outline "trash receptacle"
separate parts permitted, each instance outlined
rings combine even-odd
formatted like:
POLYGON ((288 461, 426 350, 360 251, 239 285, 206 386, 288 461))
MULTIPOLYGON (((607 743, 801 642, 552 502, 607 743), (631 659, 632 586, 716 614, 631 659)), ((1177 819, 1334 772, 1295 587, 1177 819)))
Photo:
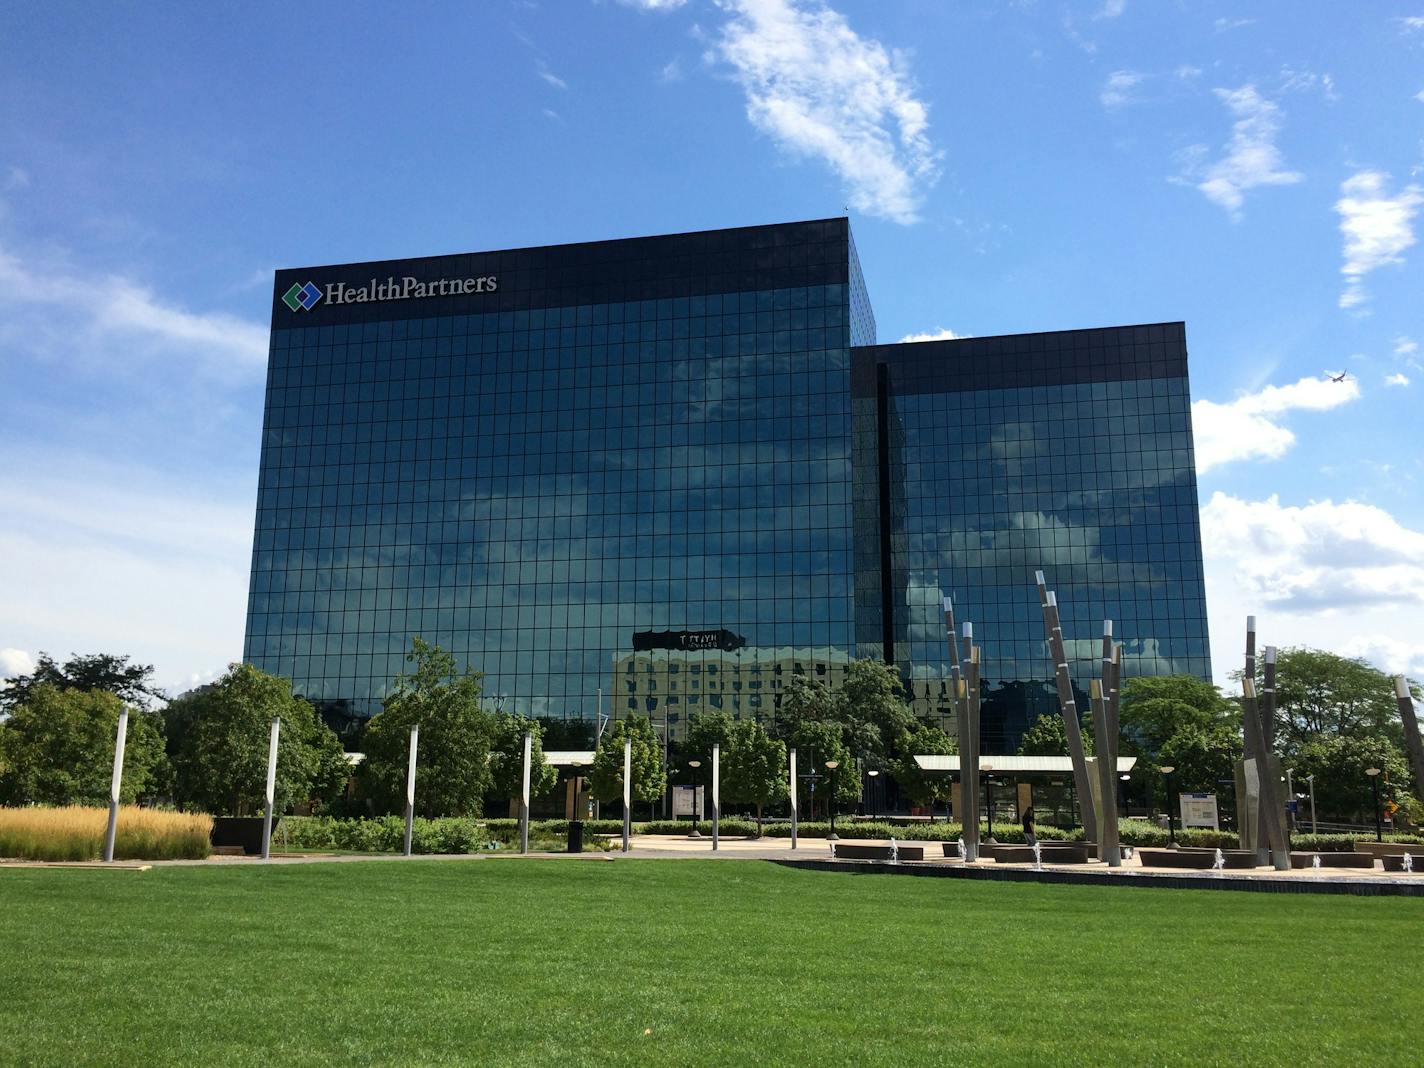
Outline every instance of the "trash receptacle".
POLYGON ((572 820, 568 822, 567 845, 567 852, 572 853, 581 853, 583 849, 583 839, 584 823, 580 820, 572 820))

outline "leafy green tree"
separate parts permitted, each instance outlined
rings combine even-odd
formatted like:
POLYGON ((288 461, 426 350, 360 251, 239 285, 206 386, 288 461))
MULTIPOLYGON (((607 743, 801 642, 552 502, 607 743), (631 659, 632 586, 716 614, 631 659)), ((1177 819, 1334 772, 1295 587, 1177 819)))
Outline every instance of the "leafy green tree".
POLYGON ((557 769, 546 762, 542 744, 542 726, 538 721, 514 714, 500 713, 494 717, 491 742, 490 765, 493 781, 493 792, 501 798, 518 799, 522 791, 523 761, 523 741, 526 731, 532 734, 530 765, 530 798, 542 796, 552 790, 558 779, 557 769))
POLYGON ((1018 755, 1043 756, 1069 756, 1066 730, 1062 716, 1055 713, 1046 713, 1041 715, 1022 736, 1018 750, 1018 755))
POLYGON ((855 752, 877 761, 887 761, 903 753, 915 720, 905 697, 902 681, 895 669, 880 660, 869 658, 851 661, 841 693, 840 718, 843 724, 846 744, 855 752))
POLYGON ((84 691, 98 690, 110 693, 131 706, 147 710, 152 699, 164 699, 164 693, 152 684, 153 666, 131 664, 127 655, 102 654, 73 655, 60 666, 48 653, 40 652, 36 667, 30 674, 12 677, 0 689, 0 715, 9 712, 28 701, 35 686, 48 685, 59 691, 73 690, 84 691))
POLYGON ((679 747, 679 761, 682 768, 679 778, 687 784, 711 787, 711 755, 714 744, 721 746, 724 757, 731 739, 735 722, 729 714, 720 710, 696 712, 690 717, 686 736, 679 747), (687 767, 687 762, 694 759, 701 763, 697 769, 687 767))
POLYGON ((750 720, 741 720, 733 723, 722 757, 723 795, 732 803, 756 805, 758 834, 762 830, 764 806, 788 797, 788 773, 786 748, 783 742, 772 738, 760 724, 750 720))
POLYGON ((779 711, 773 723, 771 734, 785 741, 795 736, 803 722, 820 722, 839 719, 840 709, 839 695, 835 694, 823 681, 795 673, 790 679, 780 699, 779 711))
POLYGON ((1127 680, 1123 687, 1121 703, 1121 754, 1138 756, 1145 774, 1151 766, 1174 765, 1174 787, 1184 790, 1218 791, 1220 780, 1233 778, 1235 760, 1241 755, 1240 706, 1222 694, 1216 686, 1193 676, 1145 676, 1127 680))
POLYGON ((667 776, 663 764, 661 743, 650 721, 644 717, 631 715, 623 719, 614 721, 605 729, 589 773, 589 786, 593 797, 602 802, 622 801, 623 791, 624 739, 631 738, 632 776, 630 793, 633 800, 651 804, 662 796, 667 786, 667 776))
POLYGON ((365 730, 366 761, 363 770, 364 785, 378 805, 389 811, 404 810, 411 726, 419 725, 415 810, 421 816, 481 816, 484 798, 493 786, 490 757, 493 728, 492 717, 481 708, 482 673, 470 671, 460 672, 451 653, 416 636, 406 658, 414 670, 397 677, 392 693, 385 698, 381 712, 371 719, 365 730))
MULTIPOLYGON (((27 701, 14 707, 0 734, 0 801, 7 804, 108 805, 118 722, 126 702, 104 690, 61 689, 47 681, 27 687, 27 701)), ((157 792, 169 777, 160 719, 148 712, 130 710, 120 800, 128 804, 157 792)))
POLYGON ((957 752, 957 744, 943 731, 929 723, 917 723, 907 738, 904 752, 890 762, 888 769, 905 796, 916 805, 928 805, 933 819, 933 804, 949 799, 952 789, 951 777, 927 775, 914 759, 915 755, 951 755, 957 752))
POLYGON ((307 701, 293 696, 289 680, 266 673, 248 664, 236 663, 215 683, 172 702, 181 706, 173 715, 187 725, 173 757, 177 800, 215 814, 244 815, 260 811, 264 804, 271 718, 281 718, 274 808, 279 812, 296 803, 331 801, 340 794, 349 779, 350 767, 335 735, 320 719, 307 701))
POLYGON ((829 791, 829 772, 825 765, 829 761, 837 761, 839 765, 836 774, 836 801, 840 804, 857 802, 861 792, 860 776, 854 756, 845 743, 840 724, 835 722, 804 721, 791 741, 798 753, 798 774, 814 773, 819 776, 815 797, 825 799, 829 791))
POLYGON ((1413 819, 1417 802, 1408 791, 1411 771, 1403 753, 1378 734, 1321 736, 1296 747, 1290 760, 1295 788, 1302 793, 1308 792, 1307 777, 1314 775, 1317 812, 1323 817, 1330 816, 1343 821, 1372 825, 1374 820, 1373 787, 1364 769, 1377 766, 1382 772, 1378 785, 1381 808, 1392 799, 1413 819))

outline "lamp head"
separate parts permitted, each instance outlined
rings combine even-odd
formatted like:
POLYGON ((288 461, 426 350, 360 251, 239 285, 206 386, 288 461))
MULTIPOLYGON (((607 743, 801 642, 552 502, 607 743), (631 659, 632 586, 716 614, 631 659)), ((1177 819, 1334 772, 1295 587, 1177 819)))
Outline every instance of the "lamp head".
POLYGON ((689 760, 689 766, 694 769, 700 768, 702 762, 699 760, 689 760))
POLYGON ((829 770, 835 771, 839 766, 839 761, 833 760, 825 761, 825 767, 829 770))
POLYGON ((1375 767, 1366 768, 1366 774, 1372 778, 1377 776, 1381 773, 1379 768, 1375 767))
POLYGON ((1170 775, 1176 770, 1174 765, 1163 765, 1159 770, 1165 775, 1170 775))

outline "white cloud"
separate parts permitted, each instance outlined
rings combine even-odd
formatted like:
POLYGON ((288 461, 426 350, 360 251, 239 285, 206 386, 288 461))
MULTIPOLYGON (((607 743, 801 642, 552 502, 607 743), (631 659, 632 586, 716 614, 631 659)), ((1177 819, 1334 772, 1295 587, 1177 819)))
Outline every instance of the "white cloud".
POLYGON ((25 650, 13 648, 0 648, 0 679, 7 679, 22 675, 27 675, 34 671, 36 662, 33 656, 25 650))
POLYGON ((1295 443, 1295 435, 1284 425, 1281 417, 1292 411, 1319 411, 1328 410, 1358 398, 1360 394, 1358 385, 1353 379, 1337 382, 1326 379, 1305 378, 1286 386, 1270 386, 1227 403, 1199 400, 1191 405, 1197 470, 1199 474, 1226 463, 1250 459, 1274 459, 1283 455, 1295 443))
POLYGON ((1412 183, 1395 196, 1388 195, 1389 174, 1365 169, 1342 182, 1341 197, 1335 204, 1335 210, 1340 216, 1340 229, 1344 239, 1342 273, 1347 281, 1338 302, 1340 307, 1349 309, 1366 303, 1370 298, 1363 284, 1366 274, 1384 265, 1404 263, 1402 253, 1416 242, 1411 223, 1419 207, 1424 201, 1424 189, 1412 183))
POLYGON ((1126 5, 1126 0, 1104 0, 1103 5, 1094 18, 1103 19, 1107 19, 1120 17, 1124 12, 1126 5))
POLYGON ((1412 31, 1424 30, 1424 16, 1408 16, 1401 17, 1396 20, 1401 23, 1403 30, 1407 32, 1412 31))
POLYGON ((120 276, 90 278, 47 265, 26 262, 0 247, 0 307, 39 306, 62 309, 64 316, 78 316, 68 344, 84 346, 83 332, 114 342, 140 340, 169 349, 177 349, 196 360, 217 360, 230 368, 235 360, 239 368, 258 372, 266 367, 269 334, 265 327, 222 312, 193 312, 158 299, 148 287, 120 276))
MULTIPOLYGON (((1283 157, 1275 142, 1282 123, 1281 112, 1278 105, 1260 95, 1253 85, 1248 84, 1236 90, 1214 89, 1215 93, 1235 118, 1231 137, 1221 159, 1202 170, 1192 166, 1182 180, 1193 185, 1214 203, 1222 207, 1236 220, 1240 217, 1245 193, 1255 187, 1293 184, 1304 180, 1300 173, 1284 169, 1283 157)), ((1187 156, 1190 160, 1204 159, 1207 150, 1204 146, 1194 146, 1187 156)))
POLYGON ((1216 32, 1221 33, 1251 25, 1259 21, 1253 18, 1240 18, 1218 17, 1213 24, 1216 32))
POLYGON ((1254 502, 1217 492, 1202 509, 1203 551, 1218 679, 1239 666, 1237 638, 1249 613, 1261 616, 1261 641, 1278 646, 1307 645, 1353 655, 1364 655, 1387 670, 1419 671, 1424 662, 1424 646, 1407 646, 1407 640, 1424 631, 1424 533, 1405 526, 1384 509, 1352 501, 1283 505, 1276 496, 1254 502))
POLYGON ((680 62, 676 57, 660 69, 659 75, 659 79, 666 83, 677 82, 682 80, 684 76, 680 62))
POLYGON ((549 70, 546 64, 541 61, 536 64, 536 72, 540 78, 550 85, 561 90, 566 90, 568 87, 566 82, 549 70))
POLYGON ((1409 357, 1418 350, 1418 343, 1412 339, 1406 336, 1400 336, 1395 339, 1393 352, 1397 356, 1402 358, 1409 357))
POLYGON ((1385 379, 1386 384, 1390 386, 1407 386, 1410 381, 1408 377, 1401 373, 1395 373, 1387 376, 1385 379))
POLYGON ((899 339, 899 343, 911 343, 931 341, 960 339, 972 336, 958 333, 951 329, 938 326, 934 331, 908 334, 899 339))
POLYGON ((1199 76, 1203 73, 1202 68, 1188 64, 1184 64, 1176 67, 1175 74, 1179 79, 1188 80, 1199 76))
POLYGON ((1419 102, 1424 103, 1424 89, 1414 95, 1414 99, 1418 100, 1419 102))
POLYGON ((924 190, 937 179, 939 154, 928 139, 928 107, 915 96, 903 55, 855 33, 842 15, 818 3, 799 5, 792 0, 717 0, 731 16, 714 45, 713 56, 729 64, 746 96, 748 120, 783 148, 795 154, 822 160, 843 179, 853 209, 907 225, 917 221, 924 190))
POLYGON ((1125 70, 1111 72, 1100 93, 1100 101, 1104 107, 1111 109, 1121 107, 1134 101, 1132 90, 1144 80, 1144 76, 1136 72, 1125 70))
POLYGON ((0 185, 0 191, 6 192, 28 188, 32 182, 29 173, 22 168, 13 165, 6 168, 6 177, 0 185))
POLYGON ((5 521, 0 532, 0 633, 26 649, 46 649, 57 657, 99 651, 132 654, 139 662, 156 664, 158 683, 167 689, 186 684, 192 672, 216 671, 241 656, 255 498, 255 472, 239 486, 212 484, 199 487, 133 467, 39 454, 19 457, 0 474, 0 500, 5 500, 5 521))
POLYGON ((616 0, 620 5, 648 12, 667 12, 683 7, 688 0, 616 0))

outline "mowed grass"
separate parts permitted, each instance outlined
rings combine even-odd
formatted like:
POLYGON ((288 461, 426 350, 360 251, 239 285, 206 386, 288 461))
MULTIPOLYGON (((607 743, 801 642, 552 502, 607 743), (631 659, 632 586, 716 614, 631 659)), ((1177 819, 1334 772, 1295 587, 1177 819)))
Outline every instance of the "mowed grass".
POLYGON ((537 861, 500 858, 161 868, 146 872, 0 869, 0 1061, 17 1064, 276 1065, 307 1064, 1022 1064, 1145 1065, 1418 1063, 1414 981, 1424 968, 1424 900, 1027 885, 797 871, 758 861, 635 860, 537 861))

